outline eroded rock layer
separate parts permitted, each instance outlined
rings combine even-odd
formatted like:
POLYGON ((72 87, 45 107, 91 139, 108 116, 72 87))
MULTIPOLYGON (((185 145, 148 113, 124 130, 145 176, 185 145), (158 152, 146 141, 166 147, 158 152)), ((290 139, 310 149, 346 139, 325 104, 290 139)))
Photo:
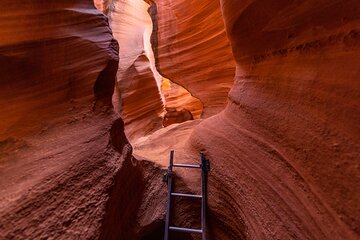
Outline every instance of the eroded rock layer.
MULTIPOLYGON (((114 99, 119 105, 118 109, 124 120, 126 125, 126 132, 131 141, 135 141, 137 138, 148 135, 161 128, 170 124, 182 122, 193 119, 197 119, 201 117, 203 106, 202 102, 192 95, 193 94, 183 87, 162 76, 156 69, 155 42, 150 40, 157 38, 156 15, 154 19, 153 13, 156 9, 156 4, 139 0, 126 0, 124 1, 112 1, 113 7, 106 11, 111 20, 111 25, 114 32, 114 37, 120 42, 120 62, 117 76, 118 82, 118 94, 114 99)), ((103 10, 107 3, 104 1, 95 1, 98 8, 103 10)))
POLYGON ((225 227, 218 229, 220 235, 228 235, 224 239, 244 238, 253 239, 358 239, 360 232, 359 183, 360 111, 359 57, 360 51, 360 7, 358 1, 250 1, 222 0, 222 7, 227 30, 237 63, 235 83, 229 95, 230 101, 225 111, 213 118, 204 121, 193 131, 190 141, 199 148, 205 148, 213 164, 210 180, 210 207, 216 216, 224 222, 225 227), (233 232, 232 236, 226 232, 233 232))
MULTIPOLYGON (((358 239, 360 234, 359 143, 359 55, 360 11, 358 1, 290 0, 283 1, 257 0, 239 1, 235 0, 209 1, 179 1, 158 0, 149 11, 157 30, 157 37, 152 36, 154 54, 158 70, 175 83, 166 96, 160 91, 173 83, 158 80, 153 68, 155 64, 144 42, 144 35, 149 34, 149 29, 135 28, 136 41, 125 37, 134 46, 125 51, 132 54, 124 58, 124 69, 117 71, 136 82, 118 82, 114 101, 123 111, 130 131, 138 141, 134 144, 136 159, 130 155, 132 151, 124 133, 124 123, 113 113, 111 102, 118 63, 116 43, 113 39, 106 17, 96 10, 91 2, 85 0, 38 3, 23 0, 20 9, 12 0, 0 2, 2 13, 0 20, 0 71, 4 77, 0 79, 0 106, 2 110, 0 132, 0 238, 45 239, 162 239, 166 186, 161 180, 161 166, 168 165, 168 149, 174 147, 176 163, 198 163, 198 152, 203 149, 210 160, 208 228, 209 239, 358 239), (220 11, 221 7, 237 66, 235 82, 229 94, 229 103, 221 113, 204 120, 186 121, 201 114, 195 104, 205 105, 204 118, 223 109, 232 82, 233 66, 220 11), (167 99, 169 126, 144 137, 140 137, 168 123, 160 117, 167 99), (194 95, 201 102, 178 101, 177 95, 194 95), (188 110, 179 109, 179 102, 188 110)), ((199 228, 199 206, 180 199, 174 212, 173 225, 199 228)), ((194 193, 199 190, 199 173, 180 170, 176 174, 176 191, 194 193)), ((116 13, 125 1, 96 1, 98 7, 110 14, 116 27, 116 13)), ((172 239, 195 239, 189 235, 173 234, 172 239)), ((132 20, 138 25, 142 23, 132 11, 132 20)), ((118 33, 127 34, 120 29, 114 29, 118 33)))
POLYGON ((107 211, 106 206, 110 197, 110 193, 124 161, 131 161, 131 149, 124 135, 123 124, 113 113, 111 103, 118 63, 118 44, 113 38, 106 17, 95 8, 92 1, 79 0, 51 1, 5 1, 0 2, 0 105, 1 109, 0 122, 0 239, 93 239, 99 237, 104 227, 103 221, 107 211), (115 132, 118 137, 114 138, 110 132, 115 132))
POLYGON ((118 58, 117 53, 117 43, 113 40, 112 35, 105 16, 96 10, 90 1, 64 1, 58 4, 48 3, 42 4, 25 1, 22 8, 10 1, 4 1, 0 5, 3 13, 1 17, 0 61, 2 75, 0 93, 0 106, 2 110, 0 132, 2 138, 9 136, 21 136, 35 130, 46 128, 47 121, 55 116, 67 117, 74 108, 91 108, 94 98, 102 99, 106 105, 110 105, 114 84, 110 78, 116 71, 118 58))
MULTIPOLYGON (((175 148, 177 162, 196 162, 200 149, 204 149, 212 164, 209 180, 209 239, 358 239, 360 234, 359 184, 360 130, 358 124, 360 117, 359 53, 360 7, 358 1, 265 1, 251 0, 247 1, 221 0, 221 6, 227 31, 237 64, 235 82, 229 94, 229 102, 224 111, 208 119, 174 125, 159 131, 134 145, 136 153, 150 158, 164 165, 168 164, 167 153, 170 148, 175 148)), ((158 0, 157 4, 159 29, 158 34, 165 36, 159 39, 159 67, 162 74, 177 80, 175 71, 182 76, 194 74, 190 68, 169 68, 168 64, 176 67, 172 51, 179 56, 186 53, 196 60, 199 52, 185 44, 191 38, 178 38, 184 25, 177 24, 180 18, 184 22, 192 22, 195 27, 203 16, 189 13, 203 13, 212 3, 206 1, 188 2, 158 0)), ((195 173, 179 171, 193 191, 199 187, 195 173)), ((206 29, 197 29, 196 34, 206 29)))
POLYGON ((235 64, 232 57, 231 50, 225 31, 224 25, 221 14, 221 9, 218 1, 156 0, 151 9, 150 13, 154 22, 155 30, 152 40, 157 67, 160 73, 165 77, 170 79, 175 83, 185 88, 195 97, 199 99, 203 103, 204 107, 203 117, 206 118, 222 110, 227 102, 227 94, 233 83, 234 70, 235 64))
POLYGON ((165 99, 161 92, 161 84, 162 78, 155 70, 149 38, 152 30, 152 24, 151 19, 147 11, 149 5, 145 2, 141 0, 136 0, 132 1, 113 1, 113 7, 108 10, 108 15, 111 20, 111 26, 114 32, 114 36, 118 41, 121 47, 119 52, 120 62, 117 76, 118 86, 117 90, 118 94, 114 100, 118 103, 118 109, 125 122, 127 136, 132 140, 150 133, 162 127, 162 118, 165 113, 165 99))
POLYGON ((152 71, 151 70, 148 58, 144 55, 140 55, 129 68, 125 71, 121 80, 118 84, 119 84, 121 103, 121 113, 127 126, 127 135, 132 139, 141 137, 150 133, 162 127, 162 118, 164 110, 163 103, 152 71))

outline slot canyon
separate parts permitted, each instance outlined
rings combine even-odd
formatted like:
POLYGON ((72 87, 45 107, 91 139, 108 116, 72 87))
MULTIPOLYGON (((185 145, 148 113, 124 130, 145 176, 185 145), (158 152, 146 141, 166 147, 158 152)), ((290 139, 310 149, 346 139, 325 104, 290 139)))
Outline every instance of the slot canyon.
MULTIPOLYGON (((164 239, 167 186, 162 180, 163 172, 169 165, 169 152, 174 149, 176 163, 199 164, 201 150, 209 160, 211 168, 208 177, 207 216, 207 239, 218 240, 307 239, 360 240, 360 0, 63 0, 59 1, 23 0, 0 0, 0 239, 50 239, 155 240, 164 239)), ((177 198, 171 213, 171 224, 187 228, 200 228, 200 202, 191 199, 177 198)), ((200 174, 197 170, 179 168, 174 171, 177 192, 200 194, 200 174)), ((201 235, 170 231, 170 240, 201 240, 201 235)))

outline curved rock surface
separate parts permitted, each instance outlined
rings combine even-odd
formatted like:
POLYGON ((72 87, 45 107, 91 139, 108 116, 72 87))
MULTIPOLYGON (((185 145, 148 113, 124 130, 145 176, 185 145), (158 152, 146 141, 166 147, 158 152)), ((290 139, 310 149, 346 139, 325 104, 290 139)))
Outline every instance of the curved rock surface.
POLYGON ((119 41, 120 47, 120 60, 119 69, 117 74, 118 84, 118 94, 114 99, 118 105, 118 109, 125 122, 127 135, 131 140, 148 135, 164 126, 175 123, 183 122, 188 120, 200 118, 203 110, 203 104, 183 87, 160 75, 155 66, 154 45, 151 45, 150 39, 156 39, 156 26, 152 26, 155 20, 148 14, 155 10, 155 4, 141 0, 127 0, 123 1, 113 1, 113 7, 104 10, 108 4, 106 1, 95 1, 97 7, 107 13, 111 20, 111 25, 114 32, 114 37, 119 41))
POLYGON ((0 75, 0 105, 1 109, 0 122, 0 239, 93 239, 100 235, 104 228, 103 220, 108 211, 106 207, 116 178, 123 163, 131 160, 131 147, 127 143, 121 120, 117 120, 112 110, 111 102, 118 63, 118 46, 113 37, 105 16, 95 9, 92 1, 79 0, 51 1, 5 1, 0 2, 0 75), (110 135, 110 131, 115 131, 118 137, 116 142, 110 135))
MULTIPOLYGON (((360 234, 359 181, 360 133, 358 123, 360 119, 359 104, 359 61, 360 43, 359 39, 360 9, 358 1, 256 1, 221 0, 221 6, 227 31, 237 64, 235 82, 229 94, 229 102, 224 111, 215 116, 193 124, 183 123, 157 132, 134 145, 136 154, 148 157, 166 166, 168 148, 174 148, 179 162, 196 162, 198 150, 204 149, 212 164, 212 171, 209 178, 209 236, 214 239, 358 239, 360 234)), ((182 16, 183 22, 199 22, 202 17, 186 17, 190 12, 201 13, 212 3, 205 1, 189 2, 157 0, 159 23, 159 34, 168 35, 159 40, 160 73, 175 79, 177 74, 185 75, 194 73, 189 69, 170 68, 167 64, 174 64, 172 52, 185 53, 197 60, 199 50, 185 47, 186 40, 176 38, 182 29, 173 16, 182 16), (161 21, 161 16, 169 21, 161 21), (160 28, 162 23, 168 27, 160 28)), ((197 179, 191 173, 179 172, 186 179, 197 179)), ((198 184, 191 180, 186 182, 193 190, 198 189, 198 184)))
POLYGON ((227 101, 228 92, 232 85, 233 81, 235 64, 232 56, 229 42, 226 35, 224 25, 221 14, 221 9, 218 1, 157 0, 155 0, 154 8, 151 12, 156 31, 152 40, 157 67, 160 73, 165 77, 170 79, 175 83, 187 89, 192 95, 200 100, 204 106, 203 119, 217 113, 223 109, 227 101))
MULTIPOLYGON (((360 233, 359 182, 360 133, 358 123, 360 119, 359 77, 360 51, 360 9, 358 1, 277 1, 248 1, 222 0, 222 7, 227 30, 237 64, 235 83, 229 94, 230 102, 225 111, 213 118, 202 122, 193 132, 190 141, 200 148, 205 148, 213 164, 213 177, 210 181, 210 191, 216 196, 209 202, 215 213, 236 236, 253 239, 357 239, 360 233)), ((225 227, 222 233, 226 235, 225 227)))
POLYGON ((122 78, 118 83, 120 91, 121 105, 121 114, 125 121, 127 134, 130 139, 138 138, 151 133, 162 127, 162 117, 164 114, 164 109, 163 104, 153 73, 150 68, 149 59, 144 55, 140 55, 135 61, 124 73, 122 78))
MULTIPOLYGON (((210 158, 208 230, 210 239, 358 239, 360 234, 359 143, 360 98, 359 94, 360 10, 358 1, 314 0, 301 1, 235 0, 209 1, 157 0, 149 10, 155 30, 140 25, 145 21, 137 16, 146 16, 145 22, 150 25, 150 16, 144 15, 149 5, 139 1, 95 1, 97 7, 108 14, 120 45, 135 44, 120 53, 120 67, 118 71, 118 50, 105 16, 95 9, 92 1, 78 0, 38 3, 23 0, 20 9, 13 1, 5 0, 0 3, 0 58, 0 106, 2 110, 0 129, 0 239, 36 239, 40 238, 73 239, 161 239, 164 227, 166 185, 161 182, 161 167, 168 165, 168 148, 175 148, 175 162, 198 163, 200 149, 210 158), (140 15, 131 10, 122 21, 119 14, 124 3, 142 6, 140 15), (112 96, 115 110, 123 113, 126 131, 133 140, 134 156, 124 133, 124 124, 114 112, 111 103, 112 96), (152 48, 143 40, 152 34, 152 48), (225 34, 225 26, 232 48, 233 56, 225 34), (156 74, 155 66, 168 80, 156 74), (119 81, 115 86, 115 73, 119 81), (121 24, 130 26, 121 29, 121 24), (229 93, 236 72, 234 84, 229 93), (127 78, 134 81, 121 81, 127 78)), ((199 206, 180 199, 177 203, 174 225, 199 228, 199 206)), ((176 191, 197 193, 199 189, 199 173, 180 170, 176 174, 176 191)), ((194 236, 174 234, 173 239, 198 239, 194 236)))
POLYGON ((60 116, 64 118, 68 117, 73 109, 91 108, 94 100, 100 100, 110 106, 114 84, 108 76, 114 75, 117 67, 117 43, 113 40, 111 31, 104 16, 95 9, 90 1, 65 1, 57 4, 47 3, 43 4, 24 1, 22 9, 10 1, 2 1, 0 7, 4 13, 1 17, 0 61, 2 75, 0 93, 0 106, 2 110, 2 119, 0 127, 1 138, 6 138, 7 136, 18 137, 46 128, 47 122, 60 116))

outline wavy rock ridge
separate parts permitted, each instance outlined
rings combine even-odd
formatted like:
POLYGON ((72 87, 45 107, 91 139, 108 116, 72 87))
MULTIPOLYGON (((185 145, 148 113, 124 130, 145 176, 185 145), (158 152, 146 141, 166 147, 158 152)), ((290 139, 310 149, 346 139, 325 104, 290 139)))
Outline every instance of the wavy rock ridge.
MULTIPOLYGON (((117 76, 118 80, 118 96, 114 99, 118 106, 118 110, 124 119, 126 126, 126 132, 130 139, 135 141, 135 139, 148 135, 161 128, 170 124, 177 123, 192 119, 197 119, 201 117, 203 106, 202 102, 196 98, 182 86, 160 75, 155 66, 156 62, 154 54, 154 42, 150 42, 151 39, 156 39, 157 34, 156 27, 153 27, 156 20, 148 12, 152 13, 154 4, 150 5, 142 0, 137 0, 133 1, 113 1, 113 7, 106 11, 111 20, 111 25, 114 32, 114 36, 119 42, 121 46, 120 57, 120 63, 117 76)), ((95 5, 103 6, 107 4, 102 2, 95 5)))
MULTIPOLYGON (((223 112, 203 121, 181 124, 159 131, 134 145, 136 154, 147 157, 167 166, 166 152, 171 148, 175 148, 179 161, 194 162, 200 149, 205 149, 212 163, 209 194, 210 236, 215 239, 356 239, 359 235, 359 175, 358 163, 359 155, 359 102, 359 24, 359 4, 355 1, 250 1, 222 0, 221 5, 227 31, 237 65, 234 85, 229 94, 229 102, 223 112)), ((213 60, 211 54, 203 55, 201 45, 210 42, 195 38, 210 29, 213 25, 196 30, 205 18, 209 23, 214 15, 206 11, 217 4, 213 1, 175 1, 157 0, 157 10, 159 35, 158 46, 159 71, 174 80, 187 75, 195 76, 197 72, 185 67, 213 60), (200 61, 184 61, 186 56, 200 61)), ((202 90, 212 94, 211 88, 196 89, 189 87, 201 100, 202 90)), ((184 179, 194 178, 193 174, 182 172, 184 179)), ((198 185, 188 180, 188 184, 194 191, 198 185)), ((184 83, 194 87, 199 83, 189 81, 184 83)))
MULTIPOLYGON (((2 109, 0 125, 0 239, 92 239, 101 235, 109 194, 123 161, 130 161, 131 149, 125 138, 121 141, 113 144, 110 136, 110 127, 121 124, 114 121, 116 117, 112 110, 111 102, 118 63, 118 44, 113 38, 106 17, 94 8, 92 1, 59 1, 55 2, 13 1, 4 0, 0 4, 1 15, 0 20, 0 72, 2 77, 0 81, 0 105, 2 109)), ((123 130, 120 126, 116 134, 123 135, 123 130)))
POLYGON ((176 83, 184 87, 203 103, 204 107, 203 118, 209 117, 222 110, 226 104, 228 92, 232 86, 234 73, 235 64, 232 56, 229 42, 227 38, 221 14, 221 9, 218 1, 192 1, 180 0, 176 1, 166 0, 155 0, 156 12, 154 17, 157 28, 157 38, 152 41, 157 62, 157 68, 162 75, 170 79, 176 83))
MULTIPOLYGON (((84 0, 38 3, 22 1, 21 9, 12 1, 5 0, 0 3, 0 66, 0 106, 2 110, 0 130, 0 238, 113 239, 162 239, 166 187, 161 181, 161 167, 167 165, 169 148, 175 149, 176 162, 196 162, 201 149, 211 159, 212 170, 209 177, 209 239, 358 239, 360 234, 359 183, 359 94, 360 10, 358 1, 292 0, 281 1, 260 0, 184 1, 159 0, 145 3, 141 1, 95 1, 97 7, 109 15, 114 33, 113 37, 105 16, 95 9, 92 2, 84 0), (120 42, 120 66, 118 70, 118 50, 115 38, 120 42), (134 150, 134 156, 124 131, 130 136, 134 150), (125 124, 118 118, 116 111, 123 115, 125 124)), ((179 199, 174 225, 199 228, 199 207, 179 199)), ((177 174, 176 191, 197 193, 199 185, 199 174, 180 170, 177 174)), ((196 239, 196 236, 173 234, 172 239, 196 239)))
POLYGON ((355 1, 280 1, 275 4, 273 1, 248 1, 222 0, 222 7, 226 26, 237 64, 235 83, 229 94, 230 102, 224 112, 211 119, 205 121, 195 128, 190 141, 207 149, 213 163, 213 179, 209 190, 218 196, 224 196, 223 207, 218 207, 218 197, 209 202, 213 209, 229 209, 224 211, 216 210, 216 215, 220 215, 228 228, 233 230, 236 235, 251 239, 357 239, 359 235, 359 188, 357 183, 359 179, 358 163, 359 155, 359 127, 355 122, 359 122, 359 73, 358 69, 359 61, 359 4, 355 1), (218 188, 220 181, 223 188, 218 188), (216 126, 216 131, 211 129, 216 126))

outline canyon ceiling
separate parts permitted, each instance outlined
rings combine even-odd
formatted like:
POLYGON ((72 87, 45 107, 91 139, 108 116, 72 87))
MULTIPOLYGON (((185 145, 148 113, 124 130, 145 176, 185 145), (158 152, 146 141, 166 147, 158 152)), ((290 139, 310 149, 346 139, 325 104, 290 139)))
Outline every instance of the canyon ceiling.
MULTIPOLYGON (((174 149, 176 163, 194 163, 199 161, 199 151, 203 149, 211 163, 208 194, 208 239, 360 239, 360 233, 360 33, 360 2, 356 0, 154 0, 65 0, 61 1, 1 0, 0 5, 0 180, 0 239, 163 239, 167 185, 161 181, 162 169, 168 166, 169 149, 174 149)), ((197 204, 181 199, 175 203, 180 207, 174 213, 174 225, 186 227, 198 227, 200 218, 197 204)), ((195 193, 199 191, 200 176, 197 172, 180 170, 176 174, 176 191, 195 193)), ((199 239, 191 234, 171 234, 172 239, 199 239)))

